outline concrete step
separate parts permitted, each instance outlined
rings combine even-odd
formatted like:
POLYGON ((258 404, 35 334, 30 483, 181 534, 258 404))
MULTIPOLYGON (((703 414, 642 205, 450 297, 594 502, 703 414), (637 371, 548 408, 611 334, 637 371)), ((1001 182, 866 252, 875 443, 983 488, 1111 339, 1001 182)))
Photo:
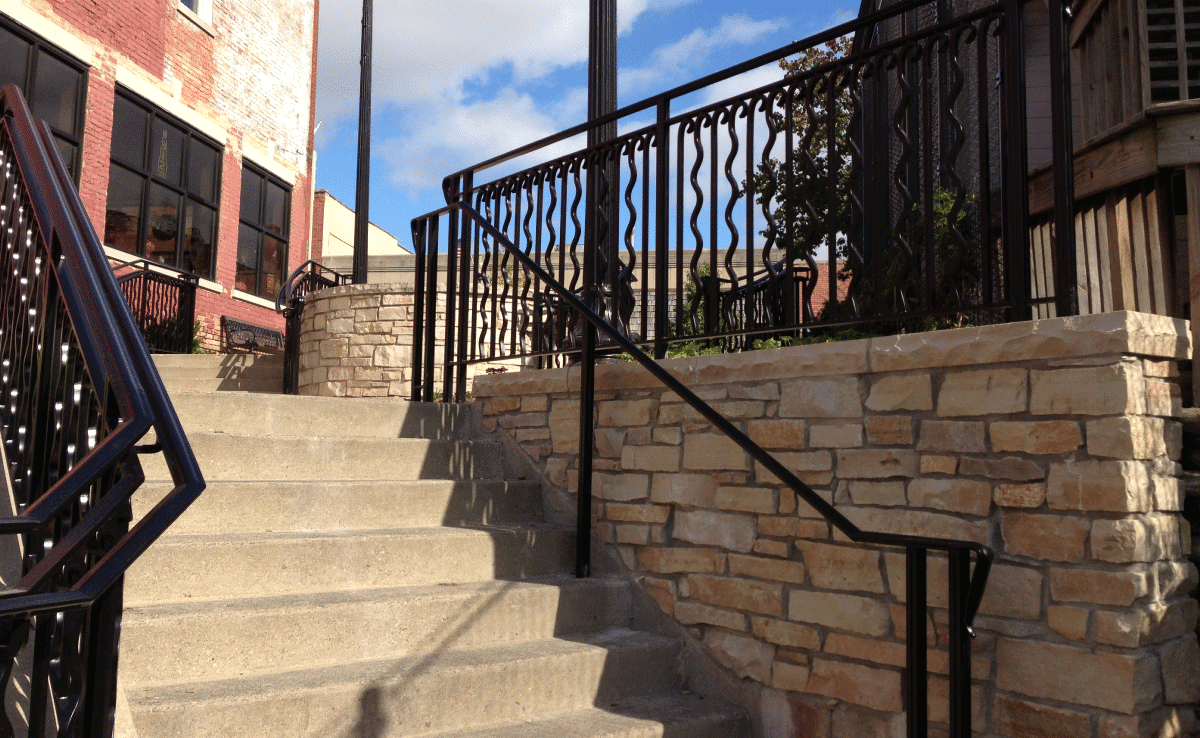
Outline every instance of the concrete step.
POLYGON ((484 528, 419 528, 388 530, 351 530, 334 532, 165 536, 132 566, 125 581, 125 600, 128 606, 196 600, 232 600, 252 594, 262 597, 371 588, 476 582, 494 579, 517 579, 562 574, 573 570, 574 532, 545 526, 504 527, 493 526, 484 528))
POLYGON ((617 627, 629 619, 629 584, 619 580, 560 577, 530 582, 493 582, 366 590, 199 603, 194 602, 125 609, 121 656, 121 677, 129 685, 225 678, 456 649, 460 650, 591 633, 617 627))
MULTIPOLYGON (((533 482, 489 480, 316 481, 243 482, 231 481, 210 482, 204 492, 168 531, 166 535, 303 531, 506 524, 542 519, 541 487, 533 482)), ((169 483, 146 483, 133 495, 135 519, 139 519, 173 488, 169 483)))
MULTIPOLYGON (((325 479, 330 480, 403 479, 500 479, 503 475, 502 448, 495 441, 454 441, 400 438, 327 439, 309 436, 271 436, 240 433, 201 432, 187 434, 206 480, 229 480, 240 481, 325 479)), ((142 457, 147 480, 170 480, 169 472, 160 453, 142 457)))
POLYGON ((466 438, 470 432, 470 410, 464 405, 415 402, 394 398, 337 398, 172 390, 171 398, 186 432, 229 431, 252 432, 270 435, 340 437, 416 438, 445 439, 466 438))
POLYGON ((570 640, 544 640, 463 651, 445 650, 398 659, 370 661, 235 679, 185 683, 127 689, 128 704, 139 735, 157 738, 250 736, 282 738, 344 736, 420 736, 470 727, 476 730, 587 709, 632 698, 676 693, 679 685, 678 641, 630 631, 614 630, 570 640))
POLYGON ((153 357, 167 390, 239 391, 244 392, 281 393, 283 377, 283 357, 279 355, 227 354, 202 354, 176 355, 160 354, 153 357))
POLYGON ((427 738, 726 738, 749 735, 749 725, 743 710, 733 705, 686 694, 662 697, 630 699, 617 703, 501 726, 429 734, 427 738))

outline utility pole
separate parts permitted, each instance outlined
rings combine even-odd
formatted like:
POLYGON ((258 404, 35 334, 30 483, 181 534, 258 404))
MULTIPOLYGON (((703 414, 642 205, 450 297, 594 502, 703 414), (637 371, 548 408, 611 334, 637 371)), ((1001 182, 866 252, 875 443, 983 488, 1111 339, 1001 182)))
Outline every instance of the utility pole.
POLYGON ((360 71, 359 121, 353 253, 352 280, 353 284, 366 284, 368 277, 367 257, 368 253, 370 162, 371 95, 373 0, 363 0, 360 71))

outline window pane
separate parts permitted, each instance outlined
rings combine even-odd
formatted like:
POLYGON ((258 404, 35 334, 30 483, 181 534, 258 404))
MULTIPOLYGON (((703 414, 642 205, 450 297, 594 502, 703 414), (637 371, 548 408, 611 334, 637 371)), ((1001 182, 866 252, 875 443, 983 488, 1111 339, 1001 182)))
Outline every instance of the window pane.
POLYGON ((180 4, 192 11, 195 12, 197 11, 197 0, 180 0, 180 4))
POLYGON ((53 128, 71 135, 76 135, 76 116, 81 74, 53 56, 39 52, 31 106, 31 112, 34 117, 44 120, 53 128))
POLYGON ((235 288, 244 292, 252 294, 258 294, 257 269, 258 265, 259 235, 253 228, 241 225, 239 231, 237 262, 237 268, 235 278, 235 288))
POLYGON ((267 182, 266 205, 263 226, 265 230, 286 237, 288 225, 288 192, 273 182, 267 182))
POLYGON ((185 233, 181 269, 205 277, 212 278, 212 257, 216 219, 214 210, 188 201, 186 209, 185 233))
POLYGON ((215 149, 193 139, 189 148, 188 173, 188 187, 190 192, 210 202, 216 201, 217 176, 219 152, 215 149))
POLYGON ((171 266, 178 266, 176 256, 179 233, 180 195, 151 181, 149 188, 147 214, 146 245, 145 257, 171 266))
POLYGON ((183 145, 184 137, 182 131, 156 118, 152 123, 151 134, 151 158, 152 172, 172 185, 179 186, 181 182, 183 145))
POLYGON ((286 243, 270 236, 264 235, 263 272, 263 283, 260 296, 269 299, 275 299, 284 280, 284 270, 286 266, 287 250, 286 243))
POLYGON ((30 45, 19 37, 0 27, 0 86, 12 83, 23 89, 25 84, 29 51, 30 45))
POLYGON ((53 134, 56 147, 63 162, 69 172, 76 173, 75 163, 76 159, 76 146, 68 141, 64 140, 57 134, 53 134))
POLYGON ((143 200, 143 179, 121 167, 113 165, 110 169, 110 174, 104 233, 104 244, 132 254, 140 254, 137 236, 143 200))
POLYGON ((139 169, 145 169, 145 151, 148 114, 144 110, 118 95, 115 100, 114 109, 112 156, 139 169))
POLYGON ((261 204, 261 193, 263 178, 251 171, 243 169, 242 175, 241 198, 241 219, 257 225, 261 224, 260 208, 261 204))

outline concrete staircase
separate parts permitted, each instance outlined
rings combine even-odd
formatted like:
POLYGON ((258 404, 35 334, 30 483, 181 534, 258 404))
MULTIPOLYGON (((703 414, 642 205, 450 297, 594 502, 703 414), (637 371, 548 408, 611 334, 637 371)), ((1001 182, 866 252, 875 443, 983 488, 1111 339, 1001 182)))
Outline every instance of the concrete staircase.
MULTIPOLYGON (((198 502, 128 575, 119 677, 129 710, 122 733, 143 738, 256 736, 379 738, 390 736, 645 738, 726 738, 749 735, 741 710, 688 694, 679 664, 680 642, 630 628, 631 593, 623 580, 572 578, 573 534, 541 522, 540 492, 534 484, 503 479, 503 458, 495 443, 470 438, 469 417, 462 408, 397 401, 286 397, 265 393, 280 379, 278 362, 201 356, 163 358, 160 366, 210 486, 198 502)), ((165 466, 147 464, 148 481, 134 505, 150 506, 167 490, 165 466)))

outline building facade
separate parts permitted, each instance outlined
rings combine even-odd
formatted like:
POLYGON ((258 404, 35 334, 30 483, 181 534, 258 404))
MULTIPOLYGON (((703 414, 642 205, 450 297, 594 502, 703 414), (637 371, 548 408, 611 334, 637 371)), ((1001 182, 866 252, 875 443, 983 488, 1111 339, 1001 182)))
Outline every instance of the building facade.
POLYGON ((282 330, 283 320, 273 312, 275 296, 289 272, 310 257, 314 165, 313 142, 318 0, 29 0, 11 0, 0 6, 0 84, 16 83, 25 94, 33 115, 49 123, 95 229, 113 262, 146 259, 199 277, 196 305, 197 333, 202 349, 222 351, 221 316, 282 330))

